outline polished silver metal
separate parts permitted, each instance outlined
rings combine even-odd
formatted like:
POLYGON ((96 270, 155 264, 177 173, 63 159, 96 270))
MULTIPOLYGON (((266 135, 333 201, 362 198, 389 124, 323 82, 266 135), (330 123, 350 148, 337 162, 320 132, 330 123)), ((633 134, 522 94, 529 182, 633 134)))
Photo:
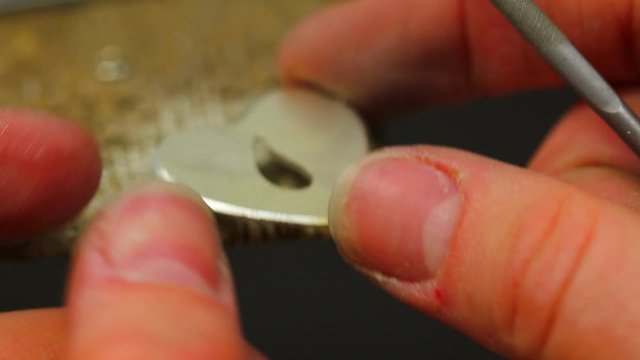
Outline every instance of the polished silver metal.
POLYGON ((365 127, 357 113, 341 101, 306 90, 274 90, 261 98, 245 117, 232 126, 205 130, 194 130, 168 137, 158 148, 155 163, 156 173, 163 179, 184 184, 198 192, 215 213, 242 219, 271 223, 324 228, 328 226, 327 216, 330 195, 336 179, 349 164, 364 157, 369 152, 369 143, 365 127))
POLYGON ((86 0, 0 0, 0 13, 7 13, 17 11, 25 10, 35 8, 47 7, 60 5, 72 3, 86 0))
POLYGON ((586 101, 618 134, 636 154, 640 157, 640 120, 637 116, 606 81, 583 56, 563 33, 539 7, 532 0, 491 0, 495 6, 548 62, 586 101))

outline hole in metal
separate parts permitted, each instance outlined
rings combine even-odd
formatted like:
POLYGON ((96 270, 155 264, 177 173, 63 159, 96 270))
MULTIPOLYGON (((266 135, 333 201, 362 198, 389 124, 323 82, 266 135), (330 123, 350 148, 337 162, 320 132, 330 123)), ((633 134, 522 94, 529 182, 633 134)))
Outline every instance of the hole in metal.
POLYGON ((274 151, 272 147, 261 137, 256 137, 253 142, 253 149, 255 161, 258 168, 263 177, 273 184, 280 187, 290 189, 303 189, 309 187, 312 183, 312 176, 301 166, 274 151))

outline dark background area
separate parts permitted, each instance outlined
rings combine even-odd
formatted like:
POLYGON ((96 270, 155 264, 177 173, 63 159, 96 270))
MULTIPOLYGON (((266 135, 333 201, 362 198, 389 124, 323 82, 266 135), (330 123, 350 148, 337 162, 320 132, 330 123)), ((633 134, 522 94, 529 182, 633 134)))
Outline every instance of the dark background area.
MULTIPOLYGON (((228 251, 235 275, 245 331, 248 339, 273 359, 499 359, 465 337, 399 303, 361 277, 342 261, 330 241, 276 242, 268 245, 231 247, 228 251)), ((374 124, 371 131, 377 144, 385 145, 431 143, 466 149, 518 165, 524 165, 552 125, 575 99, 566 89, 517 95, 508 98, 485 100, 462 106, 432 109, 393 121, 374 124)), ((61 258, 23 263, 0 263, 0 310, 5 311, 61 305, 69 262, 61 258)))

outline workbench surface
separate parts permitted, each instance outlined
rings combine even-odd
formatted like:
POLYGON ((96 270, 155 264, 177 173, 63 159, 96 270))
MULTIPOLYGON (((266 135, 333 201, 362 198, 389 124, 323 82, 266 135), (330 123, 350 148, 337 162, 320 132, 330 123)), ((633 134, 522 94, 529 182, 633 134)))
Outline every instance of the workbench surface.
POLYGON ((80 3, 0 16, 0 92, 0 106, 35 108, 75 120, 91 129, 100 143, 104 165, 102 181, 96 198, 73 226, 45 238, 41 237, 13 250, 13 255, 32 257, 66 254, 84 225, 106 201, 131 184, 154 177, 152 169, 152 150, 166 135, 189 128, 203 128, 230 123, 249 107, 256 96, 277 85, 276 58, 278 42, 297 23, 314 10, 332 1, 312 0, 95 0, 80 3))

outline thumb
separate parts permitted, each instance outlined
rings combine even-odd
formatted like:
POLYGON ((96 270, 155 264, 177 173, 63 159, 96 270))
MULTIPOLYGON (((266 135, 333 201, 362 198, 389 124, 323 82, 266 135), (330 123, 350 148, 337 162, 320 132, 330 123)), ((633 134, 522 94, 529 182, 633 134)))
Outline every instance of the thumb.
POLYGON ((68 302, 70 336, 67 359, 244 359, 250 357, 251 350, 246 344, 241 332, 232 283, 225 257, 209 212, 200 200, 179 188, 163 184, 155 184, 144 189, 129 193, 104 210, 87 232, 76 257, 68 302))
POLYGON ((640 354, 640 340, 632 330, 640 327, 640 307, 636 300, 640 294, 640 240, 640 218, 637 214, 548 177, 459 151, 428 147, 392 149, 376 154, 346 172, 337 185, 331 204, 331 229, 345 258, 374 281, 400 299, 461 330, 495 351, 509 357, 551 359, 637 358, 640 354))

